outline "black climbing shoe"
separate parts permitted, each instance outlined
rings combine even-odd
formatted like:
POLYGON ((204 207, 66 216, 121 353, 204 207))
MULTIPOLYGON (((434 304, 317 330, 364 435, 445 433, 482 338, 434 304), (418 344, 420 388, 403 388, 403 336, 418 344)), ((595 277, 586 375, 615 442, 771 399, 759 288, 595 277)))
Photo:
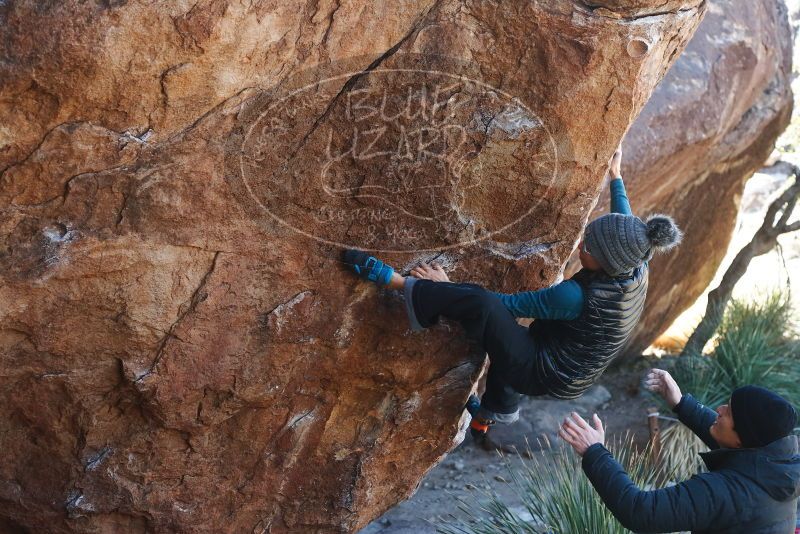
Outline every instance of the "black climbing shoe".
POLYGON ((470 424, 470 432, 473 438, 477 441, 482 441, 487 437, 490 426, 495 424, 494 420, 482 418, 477 416, 478 411, 480 407, 480 401, 477 396, 471 394, 465 408, 472 417, 470 424))

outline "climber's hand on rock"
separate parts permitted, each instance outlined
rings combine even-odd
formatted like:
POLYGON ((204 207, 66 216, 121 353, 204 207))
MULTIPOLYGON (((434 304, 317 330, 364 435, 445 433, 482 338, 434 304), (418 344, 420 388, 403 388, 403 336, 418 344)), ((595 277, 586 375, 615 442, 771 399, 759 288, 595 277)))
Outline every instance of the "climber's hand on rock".
POLYGON ((674 408, 680 401, 682 397, 681 391, 675 380, 667 371, 659 369, 652 369, 645 378, 645 386, 648 390, 657 394, 662 397, 670 408, 674 408))
POLYGON ((605 433, 603 425, 597 414, 593 414, 593 427, 575 412, 572 412, 564 421, 561 426, 558 433, 560 437, 570 445, 581 457, 591 445, 598 443, 602 445, 604 444, 605 433))
POLYGON ((621 176, 621 169, 622 147, 621 143, 618 148, 617 148, 609 162, 609 172, 611 175, 611 179, 616 178, 621 176))
POLYGON ((421 264, 410 271, 411 276, 421 279, 425 279, 440 282, 448 282, 449 279, 443 268, 439 264, 435 262, 431 264, 421 264))

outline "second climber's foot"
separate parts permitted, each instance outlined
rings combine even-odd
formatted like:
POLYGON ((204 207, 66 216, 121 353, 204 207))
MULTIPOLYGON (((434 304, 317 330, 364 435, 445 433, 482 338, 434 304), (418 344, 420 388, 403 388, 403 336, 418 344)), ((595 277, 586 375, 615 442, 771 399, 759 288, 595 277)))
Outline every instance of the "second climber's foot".
POLYGON ((430 264, 421 264, 413 268, 410 272, 411 275, 417 278, 440 282, 450 282, 449 278, 440 264, 434 262, 430 264))
POLYGON ((487 437, 490 427, 496 423, 493 420, 480 417, 478 414, 480 407, 480 401, 477 396, 471 395, 465 407, 472 417, 470 424, 470 433, 476 441, 481 442, 487 437))
POLYGON ((493 425, 494 421, 486 419, 476 418, 472 418, 470 425, 470 432, 473 437, 477 438, 482 437, 487 435, 490 429, 491 425, 493 425))

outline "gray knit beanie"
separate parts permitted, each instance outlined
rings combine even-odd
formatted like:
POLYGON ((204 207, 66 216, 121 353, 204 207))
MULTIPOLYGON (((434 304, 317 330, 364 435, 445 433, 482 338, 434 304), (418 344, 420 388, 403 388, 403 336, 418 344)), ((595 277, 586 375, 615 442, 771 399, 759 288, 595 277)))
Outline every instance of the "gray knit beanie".
POLYGON ((612 213, 600 217, 591 222, 586 228, 584 241, 587 252, 598 261, 609 276, 618 276, 628 273, 652 257, 654 251, 667 251, 681 242, 682 234, 672 218, 665 215, 656 214, 649 217, 646 222, 635 216, 616 213, 612 213))

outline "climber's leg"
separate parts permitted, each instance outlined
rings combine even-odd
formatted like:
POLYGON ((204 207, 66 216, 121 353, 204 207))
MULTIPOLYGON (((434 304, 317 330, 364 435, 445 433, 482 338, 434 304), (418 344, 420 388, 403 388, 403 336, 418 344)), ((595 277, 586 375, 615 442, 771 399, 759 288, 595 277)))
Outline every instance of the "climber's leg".
MULTIPOLYGON (((405 277, 403 290, 406 304, 406 310, 413 330, 421 330, 437 324, 440 315, 461 322, 461 318, 469 316, 479 307, 478 299, 483 295, 492 295, 479 285, 467 283, 437 282, 410 277, 405 277)), ((468 335, 474 329, 465 327, 468 335)), ((480 342, 480 336, 474 335, 474 339, 480 342)))
MULTIPOLYGON (((481 405, 477 415, 485 419, 490 419, 500 423, 510 424, 516 421, 519 417, 519 403, 522 395, 515 390, 502 376, 502 371, 498 370, 498 366, 494 366, 490 357, 490 365, 487 376, 486 388, 481 400, 481 405)), ((533 358, 533 352, 529 356, 533 358)))
POLYGON ((405 290, 410 319, 422 327, 432 326, 442 316, 460 322, 469 337, 480 343, 489 356, 490 364, 486 393, 482 402, 475 412, 478 419, 501 423, 511 423, 517 420, 519 415, 518 405, 521 392, 529 394, 541 394, 545 392, 536 379, 534 361, 536 350, 534 338, 530 336, 527 328, 519 325, 497 296, 474 284, 457 284, 410 279, 406 280, 405 290))
POLYGON ((499 377, 500 373, 496 371, 497 367, 490 364, 484 395, 481 400, 476 395, 471 395, 466 407, 472 418, 470 425, 470 434, 478 441, 492 449, 494 444, 486 440, 490 427, 497 423, 504 424, 510 424, 517 421, 519 417, 519 402, 522 395, 499 377))
MULTIPOLYGON (((408 277, 405 282, 404 289, 405 295, 419 324, 426 328, 436 324, 441 316, 461 322, 470 337, 480 341, 489 310, 495 307, 492 299, 493 295, 479 285, 467 283, 437 282, 408 277)), ((495 297, 493 299, 505 310, 500 301, 495 297)))

